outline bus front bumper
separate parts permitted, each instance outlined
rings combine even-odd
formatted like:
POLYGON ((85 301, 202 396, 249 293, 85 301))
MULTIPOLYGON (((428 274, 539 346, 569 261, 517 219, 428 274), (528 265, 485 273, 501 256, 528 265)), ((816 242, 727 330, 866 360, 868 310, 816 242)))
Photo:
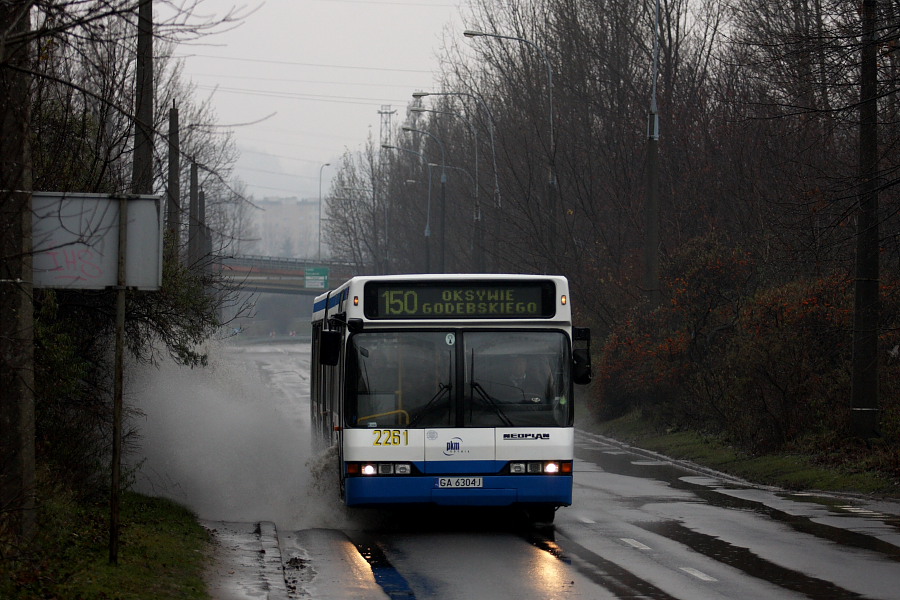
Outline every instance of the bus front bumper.
POLYGON ((571 505, 573 480, 571 476, 526 475, 508 476, 473 476, 482 480, 482 487, 446 488, 439 487, 442 477, 428 475, 424 476, 390 476, 352 477, 345 480, 345 503, 350 506, 401 504, 435 504, 445 506, 506 506, 519 503, 538 504, 552 504, 558 506, 571 505))

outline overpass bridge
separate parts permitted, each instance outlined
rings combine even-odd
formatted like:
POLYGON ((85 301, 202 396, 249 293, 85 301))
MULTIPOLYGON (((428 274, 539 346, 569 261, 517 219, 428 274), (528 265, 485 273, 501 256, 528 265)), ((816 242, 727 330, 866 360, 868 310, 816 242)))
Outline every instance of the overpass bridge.
POLYGON ((219 259, 218 265, 223 275, 247 291, 265 293, 310 295, 315 296, 335 287, 360 272, 350 264, 331 261, 315 261, 257 256, 237 256, 219 259))

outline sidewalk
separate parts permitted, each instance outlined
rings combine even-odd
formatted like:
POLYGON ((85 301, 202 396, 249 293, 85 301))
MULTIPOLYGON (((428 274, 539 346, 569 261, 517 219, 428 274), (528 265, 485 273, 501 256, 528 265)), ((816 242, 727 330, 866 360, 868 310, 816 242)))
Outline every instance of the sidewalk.
POLYGON ((205 576, 210 595, 213 600, 247 600, 264 598, 268 600, 287 600, 291 598, 285 582, 284 569, 275 526, 272 522, 248 523, 239 523, 216 521, 200 521, 213 537, 214 553, 205 576))

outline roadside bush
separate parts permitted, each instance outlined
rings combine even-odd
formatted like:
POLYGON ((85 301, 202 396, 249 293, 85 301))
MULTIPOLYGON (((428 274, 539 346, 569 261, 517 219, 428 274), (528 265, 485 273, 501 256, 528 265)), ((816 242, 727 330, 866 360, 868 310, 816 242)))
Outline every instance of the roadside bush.
POLYGON ((623 415, 635 408, 646 409, 646 413, 661 415, 677 400, 671 395, 677 390, 684 351, 684 340, 661 336, 662 329, 656 321, 660 313, 644 316, 638 316, 625 322, 608 337, 600 352, 598 373, 597 400, 591 404, 591 410, 595 417, 601 420, 613 419, 623 415))
POLYGON ((728 384, 722 411, 724 418, 720 424, 727 435, 747 451, 759 452, 779 449, 804 436, 818 436, 828 431, 845 433, 849 418, 849 404, 851 345, 852 300, 847 280, 834 277, 809 281, 798 281, 758 292, 741 311, 739 323, 731 339, 727 359, 728 384))
MULTIPOLYGON (((756 266, 751 256, 712 237, 696 240, 668 264, 667 299, 656 311, 635 314, 618 325, 604 343, 597 362, 598 384, 590 409, 596 418, 607 421, 637 409, 659 429, 688 429, 719 434, 742 449, 752 453, 786 450, 829 452, 835 456, 855 452, 846 443, 850 426, 853 317, 853 282, 842 275, 792 281, 782 285, 756 289, 756 266)), ((900 296, 897 279, 892 278, 882 286, 879 380, 882 440, 868 451, 880 470, 900 471, 897 460, 900 443, 900 296)))
POLYGON ((35 407, 36 451, 40 461, 50 466, 58 479, 88 495, 101 491, 108 485, 105 476, 107 472, 108 432, 112 414, 108 354, 100 338, 92 334, 92 321, 97 318, 95 303, 99 297, 76 293, 46 290, 35 292, 35 361, 35 407))
POLYGON ((882 361, 879 365, 880 394, 879 398, 880 416, 880 433, 887 446, 884 450, 884 459, 889 464, 894 476, 900 479, 900 279, 893 277, 882 281, 881 305, 882 325, 879 340, 880 356, 882 361))
POLYGON ((600 419, 616 418, 634 408, 642 408, 645 414, 661 427, 697 426, 718 402, 722 385, 706 373, 717 374, 716 364, 721 361, 730 331, 734 328, 741 301, 754 278, 754 263, 746 253, 730 248, 714 235, 685 244, 682 252, 670 260, 665 269, 671 274, 666 282, 668 300, 654 311, 637 314, 614 329, 600 354, 598 396, 593 412, 600 419))

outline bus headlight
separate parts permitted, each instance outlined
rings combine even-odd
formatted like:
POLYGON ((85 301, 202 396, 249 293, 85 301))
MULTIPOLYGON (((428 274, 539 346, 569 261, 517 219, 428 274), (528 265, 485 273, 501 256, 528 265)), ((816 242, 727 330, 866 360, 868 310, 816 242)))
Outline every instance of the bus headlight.
POLYGON ((361 468, 362 475, 370 476, 377 474, 377 469, 376 465, 372 464, 364 464, 361 468))

